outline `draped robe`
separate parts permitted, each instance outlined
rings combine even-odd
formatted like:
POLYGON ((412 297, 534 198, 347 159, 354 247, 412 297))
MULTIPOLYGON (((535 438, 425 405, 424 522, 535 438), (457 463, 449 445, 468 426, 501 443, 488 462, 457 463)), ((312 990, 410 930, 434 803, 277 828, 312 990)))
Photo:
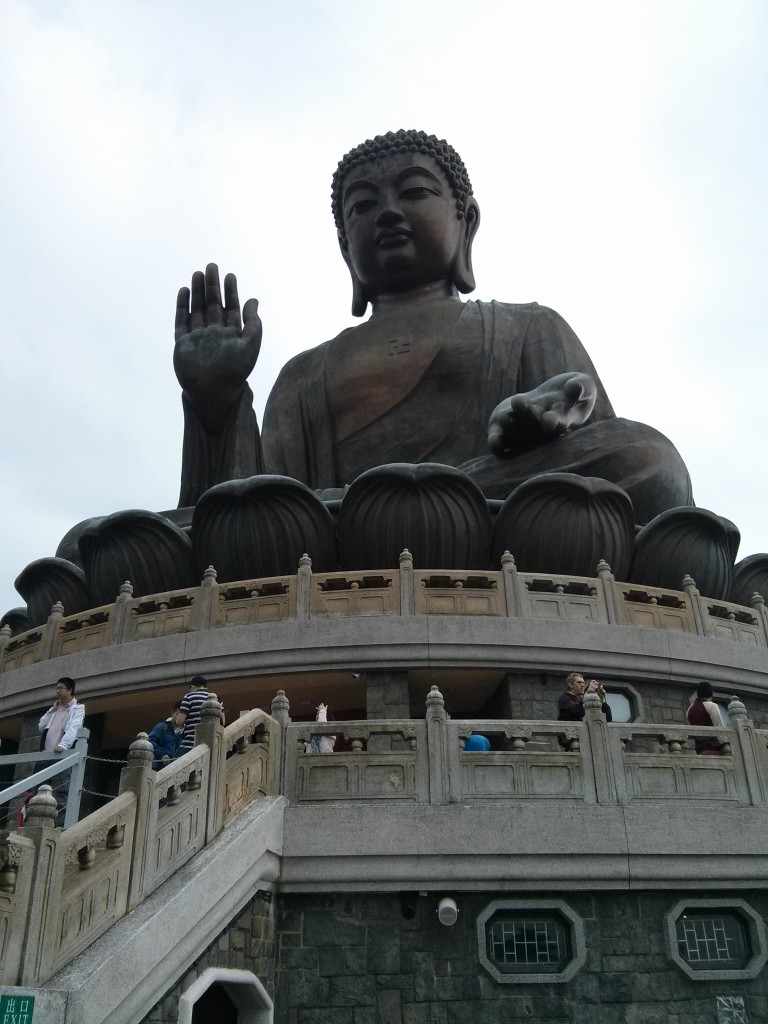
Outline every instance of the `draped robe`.
MULTIPOLYGON (((571 328, 555 311, 539 305, 468 301, 454 325, 446 333, 433 359, 404 396, 399 396, 382 415, 369 418, 353 435, 338 441, 333 435, 334 411, 329 405, 328 362, 334 345, 349 332, 291 359, 281 372, 267 402, 262 435, 265 471, 294 477, 319 490, 345 486, 368 468, 394 462, 437 462, 461 468, 475 479, 487 497, 503 498, 522 481, 538 473, 560 471, 605 478, 624 487, 633 500, 637 522, 645 522, 664 509, 692 503, 690 481, 684 463, 670 441, 647 425, 617 418, 588 354, 571 328), (548 438, 503 458, 490 454, 487 444, 488 421, 497 404, 510 396, 532 390, 550 378, 569 371, 583 372, 596 381, 598 392, 594 409, 586 425, 558 438, 548 438)), ((386 359, 381 359, 381 388, 387 388, 386 359)))

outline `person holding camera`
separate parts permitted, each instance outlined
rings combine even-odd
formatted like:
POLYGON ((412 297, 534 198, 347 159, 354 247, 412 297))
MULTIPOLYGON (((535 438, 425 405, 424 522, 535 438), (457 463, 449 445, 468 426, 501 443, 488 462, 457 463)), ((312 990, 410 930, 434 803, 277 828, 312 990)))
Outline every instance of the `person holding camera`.
POLYGON ((583 721, 585 714, 583 699, 585 693, 593 692, 597 694, 601 702, 602 710, 607 722, 612 722, 612 715, 610 707, 606 701, 606 693, 602 684, 592 678, 587 684, 582 673, 572 672, 566 678, 566 692, 558 699, 558 721, 583 721))

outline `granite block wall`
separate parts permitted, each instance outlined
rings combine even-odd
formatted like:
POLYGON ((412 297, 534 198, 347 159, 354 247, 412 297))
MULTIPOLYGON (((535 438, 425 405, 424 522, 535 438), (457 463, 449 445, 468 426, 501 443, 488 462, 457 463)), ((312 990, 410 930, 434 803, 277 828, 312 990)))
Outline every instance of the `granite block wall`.
MULTIPOLYGON (((179 996, 209 967, 237 968, 250 971, 256 975, 274 1000, 274 924, 275 920, 274 905, 255 897, 222 933, 218 935, 197 961, 188 970, 179 981, 152 1009, 139 1024, 177 1024, 179 996)), ((174 924, 170 919, 167 926, 172 930, 174 924)))
MULTIPOLYGON (((663 915, 678 901, 680 893, 615 894, 579 892, 564 900, 584 921, 587 950, 586 964, 569 983, 498 983, 479 965, 475 920, 489 902, 506 894, 455 893, 460 917, 452 928, 438 923, 436 896, 419 897, 413 919, 403 917, 399 895, 288 895, 280 897, 276 921, 275 1024, 467 1024, 504 1024, 518 1020, 533 1024, 595 1024, 755 1024, 768 1020, 768 979, 765 974, 751 981, 691 981, 668 957, 663 915), (745 1017, 726 1008, 742 1005, 745 1017)), ((768 913, 768 893, 740 893, 764 919, 768 913)))

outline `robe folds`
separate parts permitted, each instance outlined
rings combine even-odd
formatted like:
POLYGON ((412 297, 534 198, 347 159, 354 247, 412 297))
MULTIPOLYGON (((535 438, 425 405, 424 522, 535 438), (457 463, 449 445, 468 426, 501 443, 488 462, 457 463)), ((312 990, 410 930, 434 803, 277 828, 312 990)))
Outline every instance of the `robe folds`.
POLYGON ((369 468, 386 464, 436 462, 461 468, 480 485, 487 498, 504 498, 521 482, 543 472, 570 472, 607 479, 623 487, 633 501, 637 522, 644 523, 664 509, 692 504, 690 481, 683 460, 669 440, 649 426, 617 418, 589 356, 571 327, 554 311, 536 303, 520 304, 468 301, 430 363, 404 396, 400 396, 382 415, 368 419, 356 433, 339 441, 333 435, 333 409, 329 407, 328 356, 340 337, 294 357, 281 372, 267 402, 262 434, 264 471, 293 477, 318 490, 343 487, 369 468), (589 421, 582 427, 501 458, 491 454, 486 443, 489 417, 499 403, 512 395, 530 391, 551 378, 570 370, 590 375, 598 386, 597 400, 589 421))

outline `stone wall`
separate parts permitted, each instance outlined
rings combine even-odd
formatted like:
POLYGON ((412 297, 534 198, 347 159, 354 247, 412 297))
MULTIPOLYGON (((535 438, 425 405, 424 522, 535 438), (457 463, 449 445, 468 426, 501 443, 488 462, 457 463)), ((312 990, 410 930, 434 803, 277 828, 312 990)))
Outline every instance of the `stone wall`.
MULTIPOLYGON (((175 986, 152 1009, 139 1024, 177 1024, 179 997, 207 969, 213 967, 235 968, 250 971, 256 975, 274 999, 274 929, 275 919, 274 906, 259 898, 254 898, 225 930, 217 936, 203 954, 189 969, 175 986)), ((173 930, 173 921, 168 921, 169 932, 173 930)))
MULTIPOLYGON (((672 963, 667 948, 663 917, 684 894, 672 891, 658 894, 558 894, 583 919, 587 950, 586 964, 570 982, 499 984, 478 963, 476 917, 493 899, 519 896, 513 889, 508 893, 454 893, 459 909, 458 923, 448 928, 437 921, 435 895, 418 897, 414 919, 403 917, 399 895, 288 895, 280 897, 277 918, 276 1024, 500 1024, 518 1020, 533 1024, 559 1021, 580 1024, 718 1024, 726 1019, 717 1008, 717 996, 741 996, 749 1024, 768 1020, 768 978, 765 973, 752 981, 691 981, 672 963)), ((764 919, 768 913, 768 896, 764 893, 740 893, 764 919)))

